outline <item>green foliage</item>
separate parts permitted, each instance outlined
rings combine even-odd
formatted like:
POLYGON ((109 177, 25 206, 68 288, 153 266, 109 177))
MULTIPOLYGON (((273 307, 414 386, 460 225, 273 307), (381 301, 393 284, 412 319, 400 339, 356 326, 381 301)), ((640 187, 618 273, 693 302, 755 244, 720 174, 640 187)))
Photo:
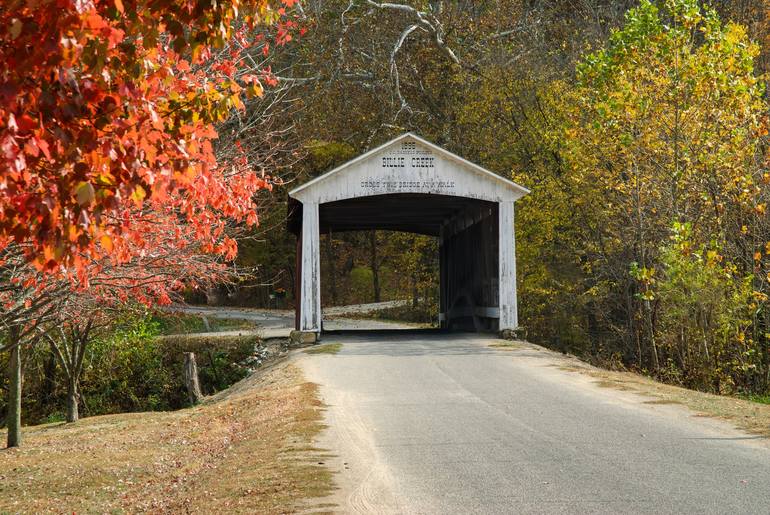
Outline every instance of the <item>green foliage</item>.
MULTIPOLYGON (((241 336, 202 336, 192 334, 188 335, 171 336, 162 338, 166 366, 180 371, 183 363, 183 354, 187 352, 195 352, 201 386, 204 394, 211 394, 224 389, 245 377, 248 373, 250 368, 257 366, 260 356, 260 341, 258 337, 253 335, 241 336)), ((179 390, 179 394, 186 396, 186 391, 179 390)))
MULTIPOLYGON (((562 240, 581 266, 575 282, 593 302, 586 304, 587 323, 600 329, 593 332, 587 354, 621 355, 624 361, 674 382, 715 392, 767 390, 766 296, 767 282, 756 273, 764 268, 763 246, 770 236, 763 214, 768 197, 767 182, 757 156, 762 153, 765 107, 762 82, 755 76, 753 65, 759 48, 747 38, 745 28, 732 23, 722 24, 715 11, 700 8, 695 0, 670 0, 657 4, 645 0, 627 14, 625 26, 613 33, 606 47, 587 56, 577 69, 578 87, 565 96, 564 108, 570 115, 561 128, 561 152, 568 173, 560 177, 559 189, 568 193, 569 204, 581 214, 568 224, 562 240)), ((551 213, 567 207, 553 202, 564 199, 553 195, 542 200, 541 210, 551 213)))
POLYGON ((178 375, 165 365, 162 344, 156 337, 159 332, 159 324, 149 318, 141 317, 123 322, 114 331, 94 338, 88 351, 87 362, 81 381, 81 391, 86 415, 131 411, 167 410, 177 403, 174 393, 178 388, 178 375))
POLYGON ((335 141, 328 141, 312 140, 306 145, 309 155, 307 164, 313 171, 316 176, 329 171, 335 167, 355 157, 356 149, 348 143, 335 141))
POLYGON ((726 393, 751 389, 757 378, 753 377, 761 370, 761 363, 750 330, 757 307, 757 298, 753 289, 753 276, 741 276, 736 266, 725 260, 716 241, 696 248, 693 243, 691 224, 674 223, 671 243, 662 249, 661 256, 662 277, 655 285, 659 317, 659 346, 670 357, 665 373, 686 386, 726 393))
POLYGON ((354 267, 350 273, 350 292, 352 296, 352 299, 360 299, 359 302, 370 302, 373 297, 373 287, 372 283, 373 273, 370 267, 354 267))
MULTIPOLYGON (((254 336, 218 336, 206 337, 191 335, 160 337, 161 327, 169 323, 169 318, 146 315, 126 317, 115 321, 113 325, 95 334, 86 350, 85 364, 80 386, 82 415, 89 416, 112 413, 177 409, 187 406, 187 395, 183 381, 183 353, 195 351, 203 394, 211 394, 226 388, 246 376, 251 368, 257 367, 262 357, 258 338, 254 336)), ((66 383, 47 345, 40 343, 26 353, 24 364, 25 368, 24 409, 25 423, 54 422, 63 420, 65 409, 66 383)), ((0 406, 5 395, 0 391, 0 406)), ((180 322, 172 317, 172 324, 180 322)), ((0 360, 7 359, 3 353, 0 360)))
POLYGON ((770 395, 761 395, 747 394, 749 395, 744 395, 743 397, 750 401, 763 404, 770 404, 770 395))
POLYGON ((766 106, 763 83, 753 67, 760 50, 740 24, 722 22, 716 12, 693 0, 644 1, 627 13, 624 21, 599 48, 586 54, 576 66, 576 78, 539 76, 536 69, 512 72, 509 66, 494 64, 465 78, 474 87, 456 116, 464 129, 465 155, 528 186, 533 192, 517 204, 520 319, 533 340, 614 366, 633 367, 677 383, 716 392, 767 392, 770 375, 767 281, 770 228, 766 214, 770 178, 763 167, 766 106))
POLYGON ((204 322, 204 316, 175 312, 173 313, 156 313, 152 315, 152 321, 157 324, 159 334, 164 335, 172 335, 196 333, 228 331, 242 329, 255 329, 256 325, 251 320, 232 318, 224 318, 206 317, 204 322))
POLYGON ((342 347, 342 344, 338 343, 332 343, 311 347, 303 351, 303 353, 316 355, 321 354, 325 354, 334 355, 338 354, 342 347))

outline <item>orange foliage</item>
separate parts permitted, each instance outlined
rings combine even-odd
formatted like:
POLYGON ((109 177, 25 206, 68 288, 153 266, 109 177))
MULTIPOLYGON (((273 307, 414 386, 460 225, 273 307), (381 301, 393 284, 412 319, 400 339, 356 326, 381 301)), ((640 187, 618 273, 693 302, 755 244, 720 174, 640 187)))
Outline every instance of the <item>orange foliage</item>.
MULTIPOLYGON (((0 7, 0 183, 0 241, 22 245, 28 258, 40 271, 83 275, 89 262, 107 253, 114 262, 129 262, 149 232, 160 222, 172 226, 179 225, 206 250, 233 257, 236 245, 223 234, 227 221, 257 223, 252 198, 257 190, 271 187, 269 178, 253 174, 244 155, 236 163, 218 163, 212 148, 217 135, 213 125, 243 106, 243 96, 260 94, 270 72, 238 78, 235 62, 258 41, 266 48, 264 34, 251 35, 260 27, 276 28, 279 43, 287 41, 295 23, 287 19, 282 7, 275 9, 268 0, 229 0, 212 3, 206 0, 11 0, 0 7), (213 51, 233 40, 237 41, 227 59, 217 58, 216 66, 205 66, 213 51)), ((282 0, 289 7, 294 1, 282 0)))

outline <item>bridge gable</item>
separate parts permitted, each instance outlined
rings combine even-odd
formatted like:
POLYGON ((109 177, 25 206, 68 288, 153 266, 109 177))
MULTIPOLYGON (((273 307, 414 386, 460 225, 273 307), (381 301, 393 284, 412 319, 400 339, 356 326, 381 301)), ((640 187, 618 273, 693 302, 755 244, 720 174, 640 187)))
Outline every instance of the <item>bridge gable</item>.
POLYGON ((407 133, 289 192, 291 197, 304 203, 309 202, 319 204, 336 201, 377 195, 411 193, 432 194, 467 197, 495 202, 514 201, 528 193, 527 189, 443 149, 411 133, 407 133))

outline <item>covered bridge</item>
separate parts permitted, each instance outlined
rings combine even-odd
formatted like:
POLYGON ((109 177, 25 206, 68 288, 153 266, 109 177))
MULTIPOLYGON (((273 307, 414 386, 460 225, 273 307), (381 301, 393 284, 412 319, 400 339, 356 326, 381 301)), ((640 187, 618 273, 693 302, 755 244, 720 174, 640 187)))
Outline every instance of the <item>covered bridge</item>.
POLYGON ((298 236, 297 261, 297 330, 319 334, 322 328, 320 274, 320 235, 329 232, 364 230, 393 230, 434 236, 439 238, 440 302, 440 327, 495 331, 518 328, 517 311, 514 202, 530 192, 525 188, 410 133, 407 133, 346 163, 341 166, 290 191, 289 229, 298 236))

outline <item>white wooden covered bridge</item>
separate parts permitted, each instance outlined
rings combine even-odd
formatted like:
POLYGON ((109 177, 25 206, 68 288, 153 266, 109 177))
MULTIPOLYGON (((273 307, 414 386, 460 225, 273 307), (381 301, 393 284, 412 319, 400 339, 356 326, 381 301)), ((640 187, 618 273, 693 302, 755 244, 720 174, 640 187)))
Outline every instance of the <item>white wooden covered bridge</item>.
POLYGON ((518 328, 517 310, 514 203, 530 191, 525 188, 439 147, 411 133, 407 133, 350 161, 345 164, 290 191, 289 229, 298 236, 297 278, 298 306, 296 329, 319 334, 322 329, 320 255, 320 235, 329 232, 364 230, 390 230, 423 234, 439 237, 440 295, 440 327, 495 331, 518 328))

